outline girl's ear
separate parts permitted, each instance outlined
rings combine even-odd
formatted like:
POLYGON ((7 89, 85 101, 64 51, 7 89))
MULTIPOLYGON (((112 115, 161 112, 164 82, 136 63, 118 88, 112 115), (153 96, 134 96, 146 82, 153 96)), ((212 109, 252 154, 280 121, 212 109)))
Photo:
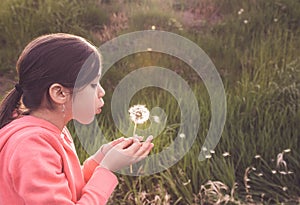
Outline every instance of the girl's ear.
POLYGON ((67 99, 68 95, 67 94, 69 93, 68 89, 61 85, 57 83, 55 83, 51 85, 49 89, 49 94, 51 98, 55 103, 60 104, 65 104, 67 102, 68 98, 67 99))

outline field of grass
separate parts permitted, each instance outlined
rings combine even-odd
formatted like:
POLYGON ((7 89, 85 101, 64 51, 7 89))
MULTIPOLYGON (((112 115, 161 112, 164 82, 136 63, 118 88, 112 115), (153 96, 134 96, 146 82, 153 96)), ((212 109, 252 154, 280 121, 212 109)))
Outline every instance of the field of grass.
MULTIPOLYGON (((227 113, 226 122, 220 141, 215 149, 205 161, 197 161, 204 140, 207 134, 211 118, 210 99, 206 89, 201 80, 189 66, 177 59, 160 53, 150 52, 131 55, 120 60, 103 76, 101 82, 107 93, 104 99, 106 103, 102 113, 98 118, 100 129, 109 140, 123 135, 113 123, 110 107, 113 91, 123 77, 135 69, 151 65, 169 68, 177 73, 188 82, 196 96, 200 113, 200 127, 197 138, 189 152, 176 164, 163 172, 148 176, 135 177, 118 174, 120 183, 108 204, 282 204, 300 204, 300 144, 299 140, 300 134, 300 59, 299 55, 300 39, 300 2, 293 0, 272 0, 242 1, 236 0, 208 1, 158 0, 142 1, 134 0, 112 1, 80 0, 67 1, 39 0, 4 0, 0 10, 0 74, 4 74, 13 69, 17 57, 24 45, 34 37, 49 32, 69 32, 86 37, 97 45, 118 35, 130 32, 153 28, 173 32, 185 37, 200 46, 213 61, 223 80, 227 101, 227 113)), ((167 115, 166 127, 153 141, 155 146, 151 154, 159 153, 178 135, 180 119, 180 109, 174 97, 164 90, 152 87, 143 89, 134 96, 130 104, 146 104, 148 108, 161 107, 167 115)), ((81 162, 89 156, 74 133, 74 138, 81 162)), ((97 138, 85 146, 94 146, 102 140, 97 138)), ((74 126, 70 123, 69 127, 74 132, 74 126)), ((86 135, 90 135, 87 128, 86 135)))

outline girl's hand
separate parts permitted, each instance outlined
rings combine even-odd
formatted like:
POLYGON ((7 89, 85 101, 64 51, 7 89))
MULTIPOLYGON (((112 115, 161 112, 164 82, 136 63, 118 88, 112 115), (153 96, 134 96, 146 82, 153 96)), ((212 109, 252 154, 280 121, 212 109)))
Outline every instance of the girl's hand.
POLYGON ((118 144, 124 141, 125 139, 126 138, 122 137, 105 144, 103 144, 99 149, 92 157, 92 159, 93 159, 98 163, 100 163, 101 162, 103 158, 109 150, 118 144))
POLYGON ((149 153, 153 147, 154 146, 152 142, 150 141, 154 138, 150 135, 145 142, 141 143, 139 139, 130 138, 123 141, 111 148, 106 154, 100 164, 101 167, 108 169, 112 171, 116 171, 135 163, 145 158, 149 153))

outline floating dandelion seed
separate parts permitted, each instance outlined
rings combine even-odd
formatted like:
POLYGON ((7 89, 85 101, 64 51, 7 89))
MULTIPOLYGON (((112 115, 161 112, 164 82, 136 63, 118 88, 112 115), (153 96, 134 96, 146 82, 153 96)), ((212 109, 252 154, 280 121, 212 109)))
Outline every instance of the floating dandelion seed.
POLYGON ((160 118, 157 116, 152 116, 153 119, 155 123, 160 123, 160 118))

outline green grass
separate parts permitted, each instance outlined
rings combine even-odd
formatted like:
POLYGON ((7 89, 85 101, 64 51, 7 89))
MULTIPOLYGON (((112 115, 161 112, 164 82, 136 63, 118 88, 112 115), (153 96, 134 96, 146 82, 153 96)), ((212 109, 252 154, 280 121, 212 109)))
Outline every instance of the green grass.
MULTIPOLYGON (((33 3, 42 1, 29 1, 15 0, 5 2, 0 10, 0 41, 2 46, 0 50, 0 72, 13 68, 16 57, 23 47, 31 38, 46 32, 70 32, 82 35, 94 41, 92 32, 101 31, 101 26, 109 23, 109 14, 104 8, 110 8, 109 12, 124 11, 128 18, 128 28, 119 32, 120 34, 143 29, 150 29, 154 24, 158 30, 165 30, 177 33, 198 44, 210 57, 221 75, 225 87, 227 100, 227 115, 226 122, 220 141, 210 159, 200 162, 198 156, 208 131, 211 115, 210 100, 205 87, 195 72, 185 63, 175 58, 159 53, 145 53, 132 55, 120 60, 104 75, 101 82, 106 90, 105 105, 102 113, 98 118, 100 128, 108 140, 114 139, 123 135, 112 120, 110 103, 114 89, 126 75, 137 68, 154 65, 168 68, 176 72, 187 81, 196 95, 200 113, 200 126, 196 141, 186 155, 177 164, 162 172, 154 175, 137 177, 119 175, 120 183, 108 204, 216 204, 218 200, 223 203, 240 204, 253 203, 276 204, 284 203, 288 204, 299 203, 300 189, 298 183, 300 179, 298 172, 300 168, 299 135, 300 109, 300 60, 299 55, 300 35, 300 2, 293 0, 240 1, 236 0, 211 1, 209 5, 213 5, 212 10, 206 9, 206 4, 193 1, 170 0, 163 3, 157 0, 147 1, 124 1, 120 3, 110 1, 105 4, 99 4, 94 8, 95 1, 89 1, 89 6, 83 8, 79 1, 69 1, 63 6, 50 0, 43 1, 46 6, 38 8, 37 13, 31 11, 33 3), (219 19, 214 22, 204 21, 198 29, 192 28, 182 23, 182 13, 195 7, 208 16, 215 15, 219 19), (284 166, 276 167, 277 156, 281 153, 287 165, 287 170, 284 166), (222 156, 228 152, 231 156, 222 156), (64 10, 73 11, 66 14, 64 10), (165 13, 162 8, 169 10, 165 13), (241 9, 245 10, 239 15, 241 9)), ((155 146, 151 154, 158 153, 169 145, 178 134, 180 119, 180 109, 176 100, 171 94, 161 89, 151 87, 143 89, 134 96, 130 104, 143 103, 149 108, 160 106, 167 114, 166 128, 154 140, 155 146)), ((98 135, 96 139, 85 140, 89 152, 94 151, 103 143, 103 139, 98 135)), ((76 136, 75 142, 80 160, 86 159, 88 155, 76 136)), ((91 127, 82 128, 81 132, 87 136, 91 134, 91 127)), ((69 128, 74 132, 74 127, 70 123, 69 128)), ((146 129, 148 125, 139 127, 146 129)))

